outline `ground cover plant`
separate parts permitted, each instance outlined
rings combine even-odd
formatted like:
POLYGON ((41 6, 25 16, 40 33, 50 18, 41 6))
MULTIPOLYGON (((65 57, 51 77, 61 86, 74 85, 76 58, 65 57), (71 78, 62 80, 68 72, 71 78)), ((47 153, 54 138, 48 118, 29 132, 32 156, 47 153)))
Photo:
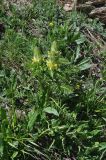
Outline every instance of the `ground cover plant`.
POLYGON ((29 1, 21 1, 22 3, 10 1, 6 1, 2 0, 0 6, 0 159, 3 160, 55 160, 63 160, 67 159, 74 160, 102 160, 106 159, 106 89, 106 64, 105 60, 106 56, 106 27, 96 19, 93 20, 82 14, 74 11, 67 13, 53 0, 29 1))

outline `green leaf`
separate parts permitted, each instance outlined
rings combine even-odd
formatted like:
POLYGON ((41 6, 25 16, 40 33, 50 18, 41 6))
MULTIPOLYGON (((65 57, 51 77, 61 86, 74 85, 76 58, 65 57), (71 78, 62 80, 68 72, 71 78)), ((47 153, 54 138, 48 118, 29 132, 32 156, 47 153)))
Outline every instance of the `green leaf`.
POLYGON ((66 58, 59 58, 59 63, 62 64, 69 65, 70 63, 68 59, 66 58))
POLYGON ((2 137, 1 133, 0 136, 0 154, 2 157, 4 148, 2 137))
POLYGON ((91 68, 92 66, 91 62, 89 58, 83 60, 77 65, 81 71, 84 70, 91 68))
POLYGON ((57 43, 58 42, 54 41, 53 42, 51 45, 51 51, 54 52, 58 51, 57 43))
POLYGON ((81 44, 85 42, 85 37, 84 36, 80 36, 80 38, 76 40, 77 45, 78 44, 81 44))
POLYGON ((93 132, 92 130, 90 134, 93 136, 94 136, 101 132, 101 130, 93 130, 93 132))
POLYGON ((75 32, 75 33, 72 38, 71 41, 71 43, 74 42, 80 38, 80 33, 79 32, 75 32))
POLYGON ((14 141, 12 142, 11 143, 9 142, 7 143, 13 148, 18 149, 18 141, 14 141))
POLYGON ((40 56, 41 55, 41 51, 40 51, 39 47, 35 46, 34 51, 33 51, 35 56, 40 56))
POLYGON ((79 58, 81 54, 80 53, 80 45, 78 45, 76 52, 76 56, 74 61, 76 62, 78 58, 79 58))
POLYGON ((17 154, 18 156, 18 151, 15 151, 11 157, 12 160, 15 158, 16 158, 17 154))
POLYGON ((51 107, 48 107, 44 109, 45 112, 51 114, 56 115, 54 116, 59 116, 59 114, 56 109, 55 109, 51 107))
POLYGON ((5 120, 7 117, 5 109, 1 107, 0 110, 0 116, 2 120, 5 120))
POLYGON ((65 94, 69 94, 73 93, 73 88, 69 85, 62 85, 61 88, 64 93, 65 94))
POLYGON ((101 144, 100 142, 100 150, 102 150, 106 149, 106 142, 102 142, 101 144))
POLYGON ((36 119, 38 115, 37 111, 31 110, 33 111, 29 112, 28 116, 29 122, 28 120, 28 125, 27 126, 29 130, 33 130, 32 129, 35 123, 36 119))

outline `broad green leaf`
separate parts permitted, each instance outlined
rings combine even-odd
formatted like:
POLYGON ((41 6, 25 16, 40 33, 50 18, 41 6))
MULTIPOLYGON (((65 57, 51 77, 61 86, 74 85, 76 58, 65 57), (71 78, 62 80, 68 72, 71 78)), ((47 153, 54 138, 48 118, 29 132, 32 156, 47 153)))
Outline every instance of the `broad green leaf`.
POLYGON ((48 107, 44 109, 45 112, 51 114, 56 115, 54 116, 59 116, 59 114, 56 109, 55 109, 51 107, 48 107))
POLYGON ((89 58, 83 60, 77 65, 81 71, 84 70, 91 68, 92 66, 91 62, 89 58))
POLYGON ((62 85, 61 88, 64 93, 65 94, 69 94, 73 93, 73 88, 71 86, 67 85, 62 85))
POLYGON ((69 60, 66 58, 59 58, 59 63, 61 64, 65 64, 66 65, 70 64, 69 60))
POLYGON ((92 132, 91 130, 91 135, 94 136, 101 132, 101 130, 93 130, 92 132))
POLYGON ((80 38, 76 40, 77 45, 78 44, 81 44, 85 42, 85 37, 84 36, 80 36, 80 38))
POLYGON ((77 31, 73 36, 71 40, 71 43, 74 42, 79 39, 80 35, 79 31, 78 33, 77 31))
POLYGON ((100 142, 100 150, 102 150, 106 149, 106 142, 102 142, 101 144, 100 142))

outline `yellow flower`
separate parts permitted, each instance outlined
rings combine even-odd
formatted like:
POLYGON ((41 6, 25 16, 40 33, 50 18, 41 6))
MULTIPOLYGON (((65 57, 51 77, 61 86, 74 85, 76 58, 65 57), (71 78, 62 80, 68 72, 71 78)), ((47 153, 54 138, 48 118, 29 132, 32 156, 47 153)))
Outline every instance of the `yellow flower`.
POLYGON ((40 57, 36 57, 34 56, 32 60, 33 63, 38 63, 42 60, 41 59, 40 57))
POLYGON ((54 25, 53 21, 52 23, 51 21, 49 24, 50 27, 53 27, 54 25))
POLYGON ((48 60, 47 63, 47 67, 51 70, 57 69, 58 65, 52 61, 50 60, 48 60))

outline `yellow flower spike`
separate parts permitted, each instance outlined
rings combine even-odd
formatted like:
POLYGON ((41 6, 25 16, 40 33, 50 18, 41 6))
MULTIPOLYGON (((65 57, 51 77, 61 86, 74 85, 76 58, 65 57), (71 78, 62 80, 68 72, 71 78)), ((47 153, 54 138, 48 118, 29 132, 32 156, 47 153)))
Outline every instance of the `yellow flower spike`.
POLYGON ((48 51, 48 56, 47 65, 48 69, 52 70, 56 70, 58 67, 59 60, 58 62, 59 58, 59 55, 60 53, 57 48, 57 44, 56 41, 53 41, 52 46, 51 44, 51 49, 52 50, 48 51))
POLYGON ((57 69, 58 67, 58 65, 52 61, 51 60, 47 60, 47 67, 51 70, 57 69))
POLYGON ((32 59, 32 63, 39 63, 41 60, 41 58, 37 57, 34 56, 32 59))

